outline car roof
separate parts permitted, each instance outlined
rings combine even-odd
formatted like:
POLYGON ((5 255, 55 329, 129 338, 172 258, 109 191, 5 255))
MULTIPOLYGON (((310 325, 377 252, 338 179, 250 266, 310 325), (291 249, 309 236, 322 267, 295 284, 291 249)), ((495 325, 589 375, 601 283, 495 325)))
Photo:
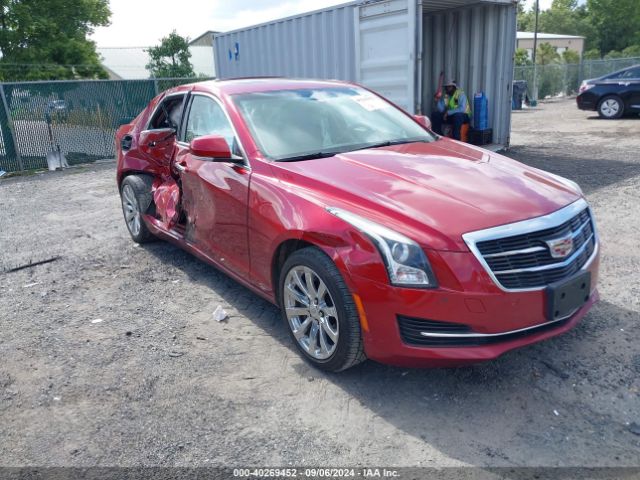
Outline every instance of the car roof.
POLYGON ((170 92, 188 91, 190 90, 214 93, 220 95, 230 95, 246 93, 264 92, 278 90, 288 90, 306 88, 327 88, 339 86, 354 86, 353 83, 335 80, 295 79, 280 77, 253 77, 249 78, 242 78, 219 80, 213 80, 183 85, 170 90, 170 92))

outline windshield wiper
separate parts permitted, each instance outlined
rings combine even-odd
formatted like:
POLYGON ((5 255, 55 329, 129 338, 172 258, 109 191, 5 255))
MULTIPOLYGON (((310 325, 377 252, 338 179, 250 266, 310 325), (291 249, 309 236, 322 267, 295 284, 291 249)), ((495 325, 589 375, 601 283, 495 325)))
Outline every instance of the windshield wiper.
POLYGON ((410 143, 427 142, 423 139, 402 139, 404 140, 386 141, 367 145, 354 149, 353 151, 369 149, 385 147, 396 145, 406 144, 410 143))
POLYGON ((336 155, 341 152, 317 152, 313 153, 295 156, 278 159, 276 161, 280 162, 299 161, 316 159, 325 158, 331 157, 336 155))
POLYGON ((348 149, 331 152, 318 152, 279 159, 275 160, 280 162, 297 161, 316 159, 331 157, 342 153, 346 153, 360 150, 390 146, 404 144, 422 142, 420 143, 428 142, 428 140, 421 138, 415 138, 413 139, 407 139, 387 141, 360 146, 353 148, 349 147, 348 149))

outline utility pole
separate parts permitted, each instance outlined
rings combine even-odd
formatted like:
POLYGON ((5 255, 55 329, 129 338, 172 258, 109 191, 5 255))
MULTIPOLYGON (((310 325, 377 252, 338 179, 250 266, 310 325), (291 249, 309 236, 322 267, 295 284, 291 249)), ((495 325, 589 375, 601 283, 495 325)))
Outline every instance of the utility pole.
POLYGON ((0 0, 0 30, 2 34, 0 38, 0 57, 6 54, 5 49, 6 51, 6 37, 7 27, 6 25, 7 21, 6 17, 7 13, 5 10, 5 4, 4 0, 0 0))
POLYGON ((539 9, 539 0, 535 0, 535 17, 534 38, 532 59, 533 61, 533 88, 532 86, 533 94, 533 98, 531 102, 531 106, 536 106, 538 98, 537 73, 537 65, 536 61, 537 47, 538 31, 539 9))

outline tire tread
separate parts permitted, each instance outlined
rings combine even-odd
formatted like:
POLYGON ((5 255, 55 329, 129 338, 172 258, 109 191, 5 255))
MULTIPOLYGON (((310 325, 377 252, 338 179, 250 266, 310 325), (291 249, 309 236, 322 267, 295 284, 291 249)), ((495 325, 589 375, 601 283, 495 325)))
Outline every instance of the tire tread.
MULTIPOLYGON (((156 209, 153 203, 152 185, 153 183, 153 177, 149 175, 139 174, 133 174, 126 177, 122 182, 120 191, 127 184, 131 186, 137 198, 139 206, 144 213, 150 213, 152 209, 156 209)), ((135 236, 130 232, 132 239, 137 243, 142 244, 151 242, 157 239, 149 230, 144 220, 141 217, 141 227, 139 235, 135 236)))
MULTIPOLYGON (((339 365, 333 365, 328 368, 323 368, 322 364, 313 363, 320 368, 335 372, 339 372, 352 367, 366 360, 360 325, 360 318, 352 295, 343 278, 331 258, 319 249, 315 247, 306 247, 296 251, 286 260, 281 273, 279 284, 281 288, 291 264, 301 264, 296 262, 300 257, 300 262, 306 259, 311 259, 321 265, 338 290, 347 318, 339 324, 341 329, 348 328, 350 341, 347 352, 339 365)), ((288 321, 283 307, 283 316, 289 329, 288 321)))

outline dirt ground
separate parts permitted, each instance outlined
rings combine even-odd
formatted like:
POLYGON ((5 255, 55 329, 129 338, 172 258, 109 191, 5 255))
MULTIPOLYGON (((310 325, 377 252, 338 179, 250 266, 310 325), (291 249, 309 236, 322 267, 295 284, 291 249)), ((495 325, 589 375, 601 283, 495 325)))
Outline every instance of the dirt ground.
POLYGON ((112 162, 53 173, 0 180, 0 464, 7 466, 230 466, 260 465, 517 466, 640 466, 640 117, 605 122, 577 109, 569 100, 514 114, 511 157, 579 181, 594 209, 603 247, 600 289, 602 300, 578 327, 562 337, 506 354, 495 362, 459 369, 407 370, 368 362, 346 372, 332 376, 312 369, 298 356, 274 307, 207 265, 165 242, 140 247, 131 242, 121 215, 112 162), (227 323, 215 323, 211 313, 220 304, 231 314, 227 323), (52 263, 8 273, 13 267, 58 256, 52 263))

